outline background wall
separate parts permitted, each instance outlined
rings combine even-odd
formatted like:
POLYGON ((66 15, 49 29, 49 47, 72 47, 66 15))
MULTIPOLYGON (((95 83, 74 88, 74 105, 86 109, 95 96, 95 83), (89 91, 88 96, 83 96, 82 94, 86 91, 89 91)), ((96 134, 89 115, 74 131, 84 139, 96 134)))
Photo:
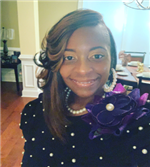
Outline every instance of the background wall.
POLYGON ((68 1, 55 1, 57 2, 51 1, 39 1, 39 22, 40 44, 45 35, 56 22, 61 18, 68 13, 77 9, 78 4, 78 0, 71 0, 70 2, 68 1))
MULTIPOLYGON (((28 32, 26 28, 29 28, 30 24, 24 24, 30 22, 30 15, 28 15, 29 11, 30 10, 28 9, 33 10, 30 5, 29 8, 27 4, 30 1, 24 2, 26 1, 23 1, 24 5, 22 9, 21 17, 23 18, 21 21, 21 26, 25 26, 19 33, 18 19, 19 16, 20 18, 19 12, 18 14, 17 2, 16 0, 12 1, 6 1, 2 0, 1 2, 0 0, 1 6, 1 27, 9 28, 13 28, 15 31, 15 39, 13 40, 8 40, 7 43, 8 49, 13 51, 14 50, 19 50, 21 45, 25 46, 23 48, 23 54, 25 54, 29 56, 33 56, 35 53, 33 50, 32 43, 28 46, 29 42, 30 44, 30 39, 31 39, 35 38, 33 34, 28 32), (21 40, 23 43, 20 43, 19 37, 20 38, 19 34, 20 32, 21 36, 21 39, 23 38, 25 40, 21 40)), ((68 1, 64 0, 53 2, 55 1, 42 1, 40 0, 38 3, 38 9, 39 25, 39 36, 39 44, 40 46, 42 40, 45 35, 54 24, 62 17, 66 14, 72 11, 77 9, 78 4, 78 0, 74 0, 68 1)), ((15 78, 14 71, 10 69, 2 69, 2 81, 15 82, 15 78)), ((19 81, 21 82, 22 80, 21 71, 21 67, 20 65, 18 70, 20 73, 19 81)), ((1 43, 1 51, 3 48, 3 43, 1 43)))
MULTIPOLYGON (((18 22, 17 9, 17 2, 15 1, 1 1, 1 27, 10 28, 14 29, 15 31, 15 39, 12 40, 8 40, 7 43, 8 47, 13 47, 18 48, 20 47, 19 38, 18 22)), ((1 43, 1 46, 3 46, 3 43, 1 43)))

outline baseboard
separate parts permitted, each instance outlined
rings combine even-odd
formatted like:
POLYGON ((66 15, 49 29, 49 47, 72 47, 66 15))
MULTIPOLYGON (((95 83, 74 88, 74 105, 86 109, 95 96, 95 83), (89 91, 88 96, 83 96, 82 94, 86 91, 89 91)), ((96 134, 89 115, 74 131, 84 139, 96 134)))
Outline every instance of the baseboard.
POLYGON ((25 90, 25 88, 22 92, 22 97, 33 97, 37 98, 40 93, 42 93, 42 90, 38 89, 39 90, 25 90))

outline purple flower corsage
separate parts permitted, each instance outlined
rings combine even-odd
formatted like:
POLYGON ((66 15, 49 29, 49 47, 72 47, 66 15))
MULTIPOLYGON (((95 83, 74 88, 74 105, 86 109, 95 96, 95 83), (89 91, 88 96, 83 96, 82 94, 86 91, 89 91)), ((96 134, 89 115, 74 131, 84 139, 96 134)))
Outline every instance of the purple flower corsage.
POLYGON ((129 123, 139 119, 140 118, 145 115, 149 112, 149 109, 143 107, 144 103, 145 104, 148 97, 148 93, 146 93, 141 96, 140 97, 140 92, 137 88, 133 90, 130 94, 126 95, 123 93, 126 91, 124 87, 120 84, 117 84, 115 88, 112 92, 107 93, 105 98, 101 98, 97 96, 96 96, 94 100, 94 104, 88 104, 86 107, 88 113, 82 116, 82 119, 86 122, 92 126, 91 130, 89 134, 89 139, 93 139, 104 134, 113 134, 119 137, 125 128, 129 123))

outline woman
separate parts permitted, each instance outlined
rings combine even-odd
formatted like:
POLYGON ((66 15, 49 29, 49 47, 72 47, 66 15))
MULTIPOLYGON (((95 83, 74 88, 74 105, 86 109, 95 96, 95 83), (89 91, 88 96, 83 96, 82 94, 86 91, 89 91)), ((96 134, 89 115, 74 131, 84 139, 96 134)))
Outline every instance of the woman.
POLYGON ((150 134, 148 109, 142 108, 146 101, 147 93, 140 98, 137 90, 132 93, 128 96, 124 95, 125 90, 120 84, 115 87, 116 81, 115 70, 116 62, 116 54, 115 43, 112 34, 103 21, 101 14, 91 10, 77 10, 66 15, 56 24, 52 28, 49 32, 42 46, 43 52, 40 53, 39 59, 37 59, 38 55, 35 55, 34 62, 44 69, 38 75, 38 86, 43 89, 43 94, 40 94, 38 99, 28 103, 25 107, 22 113, 21 126, 25 140, 25 152, 23 157, 22 166, 29 167, 49 167, 65 166, 69 167, 73 166, 80 167, 105 167, 150 166, 150 134))

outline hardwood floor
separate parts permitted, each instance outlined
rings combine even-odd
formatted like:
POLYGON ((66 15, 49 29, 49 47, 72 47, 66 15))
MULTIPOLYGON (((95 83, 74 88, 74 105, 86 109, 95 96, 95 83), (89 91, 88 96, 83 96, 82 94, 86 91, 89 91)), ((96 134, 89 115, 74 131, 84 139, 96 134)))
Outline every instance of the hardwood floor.
MULTIPOLYGON (((16 93, 16 87, 15 83, 6 82, 2 82, 1 85, 1 167, 18 167, 22 166, 20 164, 22 159, 22 155, 24 143, 24 139, 22 137, 22 133, 19 127, 20 119, 21 115, 20 114, 26 103, 36 98, 32 98, 22 97, 16 93)), ((22 87, 21 83, 20 86, 22 87)))

